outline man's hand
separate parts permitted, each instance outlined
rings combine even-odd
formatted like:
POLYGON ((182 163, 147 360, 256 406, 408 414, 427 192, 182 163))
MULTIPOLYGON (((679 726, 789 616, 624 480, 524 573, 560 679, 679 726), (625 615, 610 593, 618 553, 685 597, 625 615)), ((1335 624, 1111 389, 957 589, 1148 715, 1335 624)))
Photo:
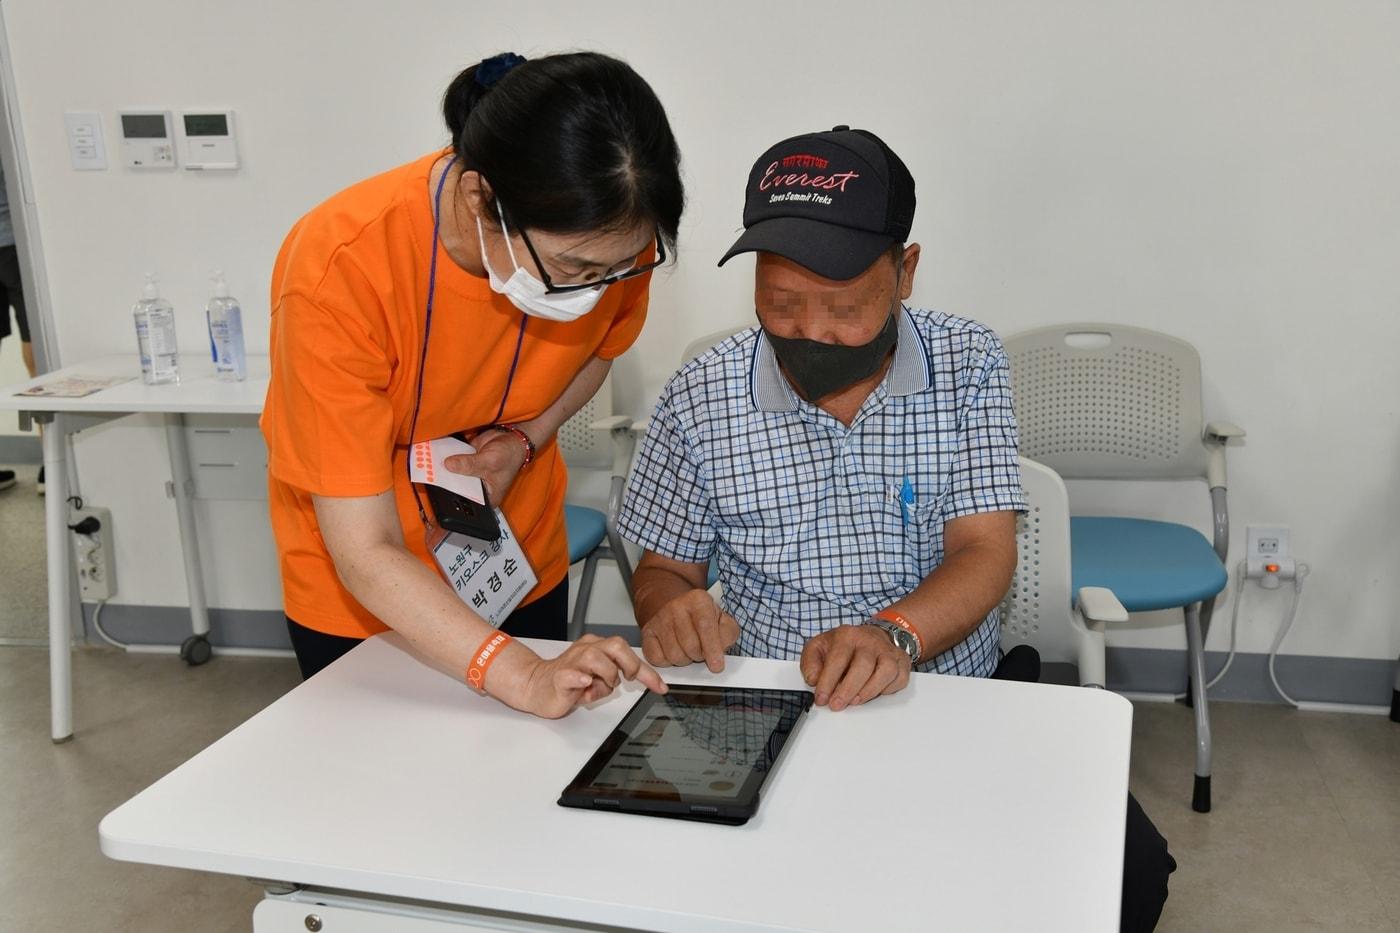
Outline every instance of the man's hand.
POLYGON ((800 669, 806 683, 814 688, 816 703, 838 711, 850 705, 864 703, 879 695, 897 692, 907 686, 911 670, 911 660, 906 652, 895 645, 886 631, 875 625, 843 625, 808 640, 800 657, 800 669))
POLYGON ((547 660, 537 659, 526 680, 521 696, 509 698, 510 705, 545 718, 561 718, 578 706, 593 702, 610 694, 624 678, 638 681, 654 692, 664 694, 668 688, 658 673, 640 660, 623 639, 616 636, 604 639, 594 635, 584 635, 557 657, 547 660))
POLYGON ((739 639, 740 629, 734 618, 722 612, 708 592, 702 589, 692 589, 666 603, 642 628, 642 649, 647 661, 658 666, 680 666, 703 660, 712 673, 723 671, 725 650, 739 639))
POLYGON ((497 506, 503 501, 525 460, 525 448, 520 439, 510 432, 498 431, 487 431, 472 438, 472 443, 478 452, 474 454, 461 454, 448 457, 443 461, 446 468, 459 474, 477 476, 484 482, 490 503, 497 506))

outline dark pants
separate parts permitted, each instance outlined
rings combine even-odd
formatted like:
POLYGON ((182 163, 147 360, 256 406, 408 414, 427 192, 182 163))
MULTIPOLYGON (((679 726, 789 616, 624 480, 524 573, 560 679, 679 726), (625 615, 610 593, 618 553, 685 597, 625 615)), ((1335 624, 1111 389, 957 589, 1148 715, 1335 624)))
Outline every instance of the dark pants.
POLYGON ((9 309, 13 307, 21 342, 27 343, 31 342, 23 285, 21 278, 16 245, 0 246, 0 340, 11 334, 9 309))
MULTIPOLYGON (((535 600, 516 609, 501 626, 501 630, 513 636, 560 640, 566 639, 567 622, 568 581, 566 577, 559 585, 535 600)), ((301 625, 288 616, 286 620, 293 647, 303 678, 309 678, 361 643, 361 639, 325 634, 301 625)))
MULTIPOLYGON (((1154 930, 1168 895, 1168 877, 1178 866, 1169 852, 1166 841, 1130 792, 1127 801, 1123 881, 1121 901, 1120 930, 1129 933, 1154 930)), ((1040 674, 1040 658, 1033 648, 1023 645, 1015 648, 1002 659, 993 675, 993 679, 1038 682, 1040 674)))

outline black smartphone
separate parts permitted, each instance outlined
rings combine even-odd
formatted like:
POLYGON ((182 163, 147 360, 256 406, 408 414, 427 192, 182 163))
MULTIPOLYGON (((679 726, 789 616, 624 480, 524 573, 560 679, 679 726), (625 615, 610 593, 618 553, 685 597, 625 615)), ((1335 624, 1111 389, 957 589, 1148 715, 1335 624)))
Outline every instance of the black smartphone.
MULTIPOLYGON (((446 530, 490 542, 500 540, 502 534, 495 510, 489 505, 489 497, 484 505, 436 485, 424 484, 438 525, 446 530)), ((484 486, 482 495, 486 497, 484 486)))

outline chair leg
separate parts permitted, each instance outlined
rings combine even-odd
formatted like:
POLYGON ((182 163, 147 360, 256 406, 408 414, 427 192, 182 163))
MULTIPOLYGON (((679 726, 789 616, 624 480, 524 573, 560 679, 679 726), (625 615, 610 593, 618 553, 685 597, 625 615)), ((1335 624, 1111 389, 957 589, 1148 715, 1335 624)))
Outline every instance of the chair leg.
POLYGON ((612 557, 616 563, 629 601, 633 601, 632 567, 625 548, 624 543, 617 526, 617 519, 621 511, 625 482, 622 476, 614 476, 611 483, 606 524, 606 534, 612 557))
POLYGON ((1218 599, 1218 595, 1211 597, 1200 604, 1200 625, 1203 645, 1208 639, 1212 621, 1214 609, 1218 599))
POLYGON ((1205 684, 1204 655, 1199 603, 1185 608, 1185 614, 1196 739, 1196 758, 1192 805, 1195 811, 1205 813, 1211 810, 1211 765, 1212 745, 1205 684))
POLYGON ((1086 634, 1079 646, 1079 681, 1081 686, 1101 688, 1106 688, 1106 653, 1104 623, 1098 620, 1084 619, 1086 634))
MULTIPOLYGON (((1208 637, 1217 597, 1212 597, 1200 604, 1200 626, 1203 646, 1208 637)), ((1188 680, 1184 702, 1188 708, 1194 707, 1194 677, 1188 672, 1188 680)))
POLYGON ((569 624, 567 634, 568 640, 575 641, 584 633, 587 611, 599 557, 596 548, 586 559, 580 578, 579 589, 574 608, 569 624))
POLYGON ((621 537, 614 527, 608 529, 608 537, 607 556, 614 561, 623 582, 625 592, 630 603, 634 601, 632 579, 633 570, 621 537))

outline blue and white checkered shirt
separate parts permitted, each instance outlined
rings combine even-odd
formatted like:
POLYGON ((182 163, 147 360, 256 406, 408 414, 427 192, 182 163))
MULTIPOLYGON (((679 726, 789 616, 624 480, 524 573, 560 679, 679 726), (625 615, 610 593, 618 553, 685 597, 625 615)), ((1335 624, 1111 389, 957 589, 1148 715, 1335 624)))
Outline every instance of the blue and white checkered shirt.
MULTIPOLYGON (((1026 509, 1017 462, 1017 437, 1004 350, 994 332, 967 319, 907 308, 899 316, 895 357, 881 385, 865 400, 850 427, 794 394, 758 327, 734 335, 684 366, 665 387, 632 474, 619 524, 624 537, 673 561, 704 564, 716 556, 725 609, 740 624, 739 654, 795 660, 810 637, 844 624, 858 624, 912 591, 943 562, 945 522, 972 513, 1026 509)), ((966 640, 918 666, 920 670, 988 677, 999 659, 999 617, 994 609, 966 640)))

